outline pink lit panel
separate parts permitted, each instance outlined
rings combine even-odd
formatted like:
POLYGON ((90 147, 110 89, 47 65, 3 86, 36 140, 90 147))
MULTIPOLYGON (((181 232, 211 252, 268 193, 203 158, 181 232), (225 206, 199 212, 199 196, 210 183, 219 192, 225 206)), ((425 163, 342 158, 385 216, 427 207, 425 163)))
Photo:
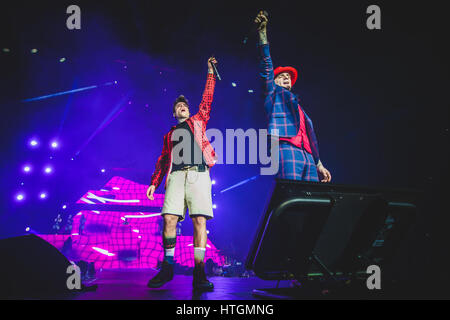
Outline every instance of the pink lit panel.
MULTIPOLYGON (((155 268, 163 258, 164 251, 162 245, 162 218, 159 213, 151 212, 128 212, 93 210, 82 210, 73 217, 71 234, 57 235, 39 235, 60 250, 62 250, 64 242, 71 238, 72 242, 72 251, 64 252, 69 260, 75 261, 82 260, 95 263, 95 268, 155 268)), ((109 205, 129 205, 162 206, 164 195, 155 195, 155 201, 151 203, 146 197, 147 186, 138 184, 132 181, 119 177, 114 177, 101 190, 89 191, 76 203, 88 203, 81 199, 94 200, 96 209, 103 201, 109 205), (120 201, 104 201, 105 197, 120 201), (140 202, 127 202, 127 200, 139 200, 140 202)), ((194 267, 193 248, 193 236, 178 236, 175 251, 175 261, 182 266, 189 267, 194 267)), ((209 259, 220 266, 224 265, 225 260, 213 243, 208 239, 205 255, 205 262, 209 259)))

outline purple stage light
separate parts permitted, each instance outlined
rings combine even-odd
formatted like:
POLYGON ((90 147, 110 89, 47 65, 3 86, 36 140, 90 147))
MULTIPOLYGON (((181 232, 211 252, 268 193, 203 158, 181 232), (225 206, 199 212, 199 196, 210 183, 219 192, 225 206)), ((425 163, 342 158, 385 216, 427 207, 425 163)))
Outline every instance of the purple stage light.
POLYGON ((22 193, 20 193, 16 195, 16 200, 19 201, 23 201, 25 199, 25 195, 22 193))
POLYGON ((216 181, 214 180, 212 180, 212 185, 215 185, 216 183, 216 181))
POLYGON ((51 141, 51 147, 55 149, 56 148, 58 148, 59 144, 57 141, 53 141, 52 143, 51 141))
POLYGON ((30 227, 26 227, 25 231, 28 232, 30 231, 30 227))
POLYGON ((44 172, 47 174, 51 174, 53 171, 52 167, 48 166, 47 165, 44 169, 44 172))
POLYGON ((66 209, 67 207, 68 206, 64 205, 63 204, 62 209, 66 209))
POLYGON ((212 208, 213 206, 213 209, 215 209, 217 208, 216 204, 213 204, 212 208))
POLYGON ((32 139, 29 141, 29 145, 32 147, 37 147, 39 143, 38 143, 37 139, 32 139))
POLYGON ((41 192, 39 196, 42 200, 43 199, 47 198, 47 194, 45 192, 41 192))
POLYGON ((32 172, 31 171, 31 166, 30 165, 26 165, 23 167, 23 171, 26 173, 32 172))
POLYGON ((103 174, 106 170, 105 169, 101 169, 101 171, 103 174))

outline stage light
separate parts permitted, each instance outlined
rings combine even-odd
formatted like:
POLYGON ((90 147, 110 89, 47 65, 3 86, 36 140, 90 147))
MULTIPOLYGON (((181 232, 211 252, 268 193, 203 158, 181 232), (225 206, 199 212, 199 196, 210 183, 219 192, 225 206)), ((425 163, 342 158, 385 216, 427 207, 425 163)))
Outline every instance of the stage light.
POLYGON ((25 199, 25 195, 22 193, 20 193, 16 195, 16 200, 19 201, 23 201, 25 199))
POLYGON ((32 52, 33 54, 38 52, 39 51, 35 48, 34 48, 30 50, 31 54, 32 52))
POLYGON ((48 166, 44 168, 44 172, 47 174, 49 174, 53 172, 53 169, 49 166, 48 166))
POLYGON ((232 82, 231 85, 234 87, 238 86, 235 84, 237 83, 232 82))
POLYGON ((249 93, 253 93, 253 90, 249 89, 248 91, 249 93))
POLYGON ((30 227, 26 227, 25 231, 28 232, 30 231, 30 227))
POLYGON ((106 170, 105 169, 101 169, 101 171, 103 174, 106 170))
POLYGON ((51 141, 51 147, 55 149, 55 147, 56 149, 59 145, 57 141, 53 141, 52 143, 51 141))
POLYGON ((47 198, 47 194, 45 192, 41 192, 39 196, 42 200, 43 199, 47 198))
POLYGON ((64 205, 63 204, 62 209, 66 209, 67 207, 68 206, 64 205))
POLYGON ((213 206, 213 209, 215 209, 217 208, 216 204, 213 204, 212 208, 213 206))
POLYGON ((212 180, 212 185, 215 185, 216 183, 216 181, 214 180, 212 180))
POLYGON ((73 157, 69 160, 73 161, 75 159, 73 157))
POLYGON ((65 61, 67 59, 63 57, 64 58, 62 58, 58 61, 61 62, 61 63, 65 61))
POLYGON ((118 82, 119 81, 114 81, 114 84, 117 84, 118 82))
POLYGON ((30 165, 26 165, 23 167, 23 171, 26 173, 32 172, 31 171, 31 166, 30 165))
POLYGON ((37 147, 39 143, 38 142, 36 139, 31 139, 29 143, 30 146, 33 147, 37 147))

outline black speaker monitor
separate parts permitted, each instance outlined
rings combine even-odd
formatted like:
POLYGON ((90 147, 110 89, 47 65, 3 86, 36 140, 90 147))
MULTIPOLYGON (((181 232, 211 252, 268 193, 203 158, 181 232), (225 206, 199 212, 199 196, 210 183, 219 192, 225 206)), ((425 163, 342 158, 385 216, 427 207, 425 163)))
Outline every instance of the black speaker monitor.
POLYGON ((400 242, 405 236, 414 221, 416 208, 413 202, 418 193, 410 190, 397 190, 303 182, 278 179, 275 183, 270 200, 262 217, 246 260, 246 269, 253 270, 258 277, 268 280, 298 279, 314 272, 324 272, 330 275, 340 272, 349 273, 363 270, 372 264, 386 265, 392 258, 400 242))

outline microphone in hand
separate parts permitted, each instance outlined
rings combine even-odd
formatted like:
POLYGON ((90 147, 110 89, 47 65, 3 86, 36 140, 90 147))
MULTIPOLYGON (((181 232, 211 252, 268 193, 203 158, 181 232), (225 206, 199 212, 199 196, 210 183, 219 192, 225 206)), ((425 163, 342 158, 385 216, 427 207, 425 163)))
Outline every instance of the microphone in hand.
POLYGON ((209 66, 212 68, 213 72, 218 80, 221 80, 221 78, 217 69, 216 63, 217 65, 217 61, 214 57, 214 55, 212 55, 210 59, 209 57, 208 63, 208 67, 209 66))

